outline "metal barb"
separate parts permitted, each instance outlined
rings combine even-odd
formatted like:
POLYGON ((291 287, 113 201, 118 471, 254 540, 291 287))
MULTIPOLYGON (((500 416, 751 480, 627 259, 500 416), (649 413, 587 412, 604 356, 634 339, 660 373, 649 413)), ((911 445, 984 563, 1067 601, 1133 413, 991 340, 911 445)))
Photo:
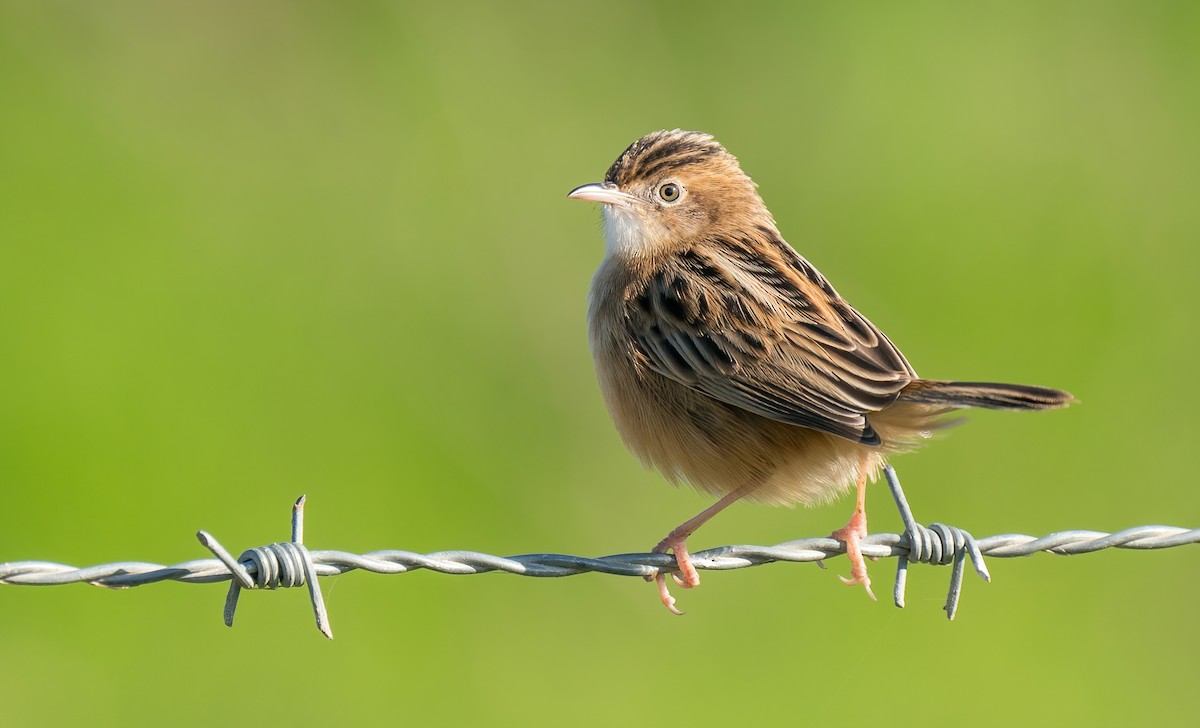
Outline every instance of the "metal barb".
POLYGON ((944 610, 951 621, 955 617, 960 599, 966 558, 970 558, 977 574, 986 582, 990 583, 991 579, 976 539, 968 532, 960 528, 937 523, 925 528, 915 520, 893 466, 884 465, 884 475, 906 529, 900 537, 900 544, 907 551, 898 555, 897 571, 894 588, 894 604, 900 608, 904 607, 908 568, 910 562, 952 566, 951 578, 944 610))
POLYGON ((226 566, 231 577, 223 614, 225 624, 232 628, 241 590, 260 588, 273 589, 307 585, 318 629, 327 639, 333 639, 326 608, 318 581, 318 574, 312 555, 303 544, 303 514, 306 497, 302 495, 292 507, 291 541, 245 550, 236 561, 212 535, 202 530, 197 535, 199 540, 207 548, 226 566))

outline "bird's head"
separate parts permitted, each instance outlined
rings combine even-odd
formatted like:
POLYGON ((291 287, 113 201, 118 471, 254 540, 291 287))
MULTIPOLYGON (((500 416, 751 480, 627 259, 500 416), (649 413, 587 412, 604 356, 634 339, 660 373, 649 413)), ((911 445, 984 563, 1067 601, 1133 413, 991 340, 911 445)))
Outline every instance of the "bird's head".
POLYGON ((736 158, 730 154, 710 135, 676 129, 651 133, 634 142, 612 164, 602 182, 583 185, 569 192, 568 198, 598 202, 603 205, 606 241, 609 254, 648 255, 691 243, 700 237, 752 231, 759 225, 775 226, 759 196, 754 183, 741 169, 736 158))

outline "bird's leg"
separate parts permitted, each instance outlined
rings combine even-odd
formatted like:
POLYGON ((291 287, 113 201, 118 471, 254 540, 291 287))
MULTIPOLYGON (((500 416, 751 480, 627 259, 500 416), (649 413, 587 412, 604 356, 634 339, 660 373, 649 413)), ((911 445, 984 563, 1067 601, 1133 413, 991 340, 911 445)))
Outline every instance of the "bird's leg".
MULTIPOLYGON (((675 582, 683 588, 693 588, 700 583, 699 575, 689 555, 686 544, 686 539, 715 515, 753 490, 759 484, 755 482, 742 486, 726 495, 697 515, 674 529, 652 549, 652 553, 664 553, 671 552, 675 557, 678 569, 672 576, 675 582)), ((675 598, 670 594, 666 582, 666 574, 660 570, 653 578, 657 583, 662 602, 667 609, 676 614, 683 614, 675 605, 675 598)))
POLYGON ((871 589, 866 564, 859 545, 859 540, 867 535, 867 521, 865 511, 865 503, 867 476, 867 455, 861 457, 857 486, 856 509, 846 526, 833 532, 830 537, 845 542, 847 555, 851 563, 851 578, 841 577, 843 582, 848 585, 862 584, 871 598, 876 599, 871 589))

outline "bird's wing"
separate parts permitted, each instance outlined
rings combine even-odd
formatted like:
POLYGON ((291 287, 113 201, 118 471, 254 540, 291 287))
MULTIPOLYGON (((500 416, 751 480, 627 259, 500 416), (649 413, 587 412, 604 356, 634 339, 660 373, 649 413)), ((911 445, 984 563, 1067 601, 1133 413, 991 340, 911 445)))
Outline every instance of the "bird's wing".
POLYGON ((822 275, 778 237, 763 229, 764 241, 714 241, 680 253, 664 263, 643 289, 632 291, 625 304, 625 321, 635 354, 651 370, 715 399, 774 420, 820 430, 866 444, 877 445, 881 441, 864 416, 892 404, 901 389, 917 377, 909 364, 882 332, 838 296, 822 275))

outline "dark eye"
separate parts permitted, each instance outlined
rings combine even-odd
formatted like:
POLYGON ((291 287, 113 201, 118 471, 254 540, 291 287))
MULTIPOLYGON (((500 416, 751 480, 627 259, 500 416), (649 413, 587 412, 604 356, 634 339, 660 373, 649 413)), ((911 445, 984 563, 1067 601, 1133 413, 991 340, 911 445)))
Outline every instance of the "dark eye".
POLYGON ((673 202, 679 199, 680 195, 680 189, 677 184, 668 182, 660 186, 658 193, 662 200, 668 202, 673 202))

